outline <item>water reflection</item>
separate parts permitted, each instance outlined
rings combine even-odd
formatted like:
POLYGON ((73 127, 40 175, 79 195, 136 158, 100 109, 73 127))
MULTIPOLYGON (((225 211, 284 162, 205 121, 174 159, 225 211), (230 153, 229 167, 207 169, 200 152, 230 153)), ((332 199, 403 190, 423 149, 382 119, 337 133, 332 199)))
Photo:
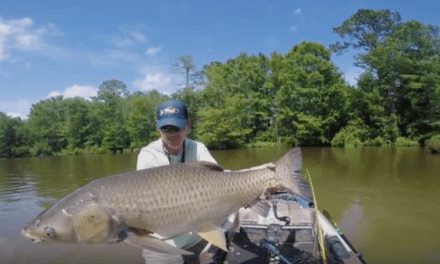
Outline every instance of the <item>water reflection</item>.
MULTIPOLYGON (((302 148, 304 174, 308 169, 313 181, 319 207, 328 210, 349 239, 363 255, 368 263, 433 263, 440 262, 440 247, 438 241, 440 234, 439 213, 440 199, 440 155, 433 155, 418 148, 302 148)), ((49 204, 93 179, 135 169, 136 163, 136 154, 72 156, 7 160, 0 160, 0 263, 114 263, 123 262, 142 263, 141 251, 125 245, 74 246, 31 244, 28 240, 20 236, 19 231, 23 224, 37 215, 49 204)), ((286 152, 289 148, 273 148, 269 149, 251 149, 211 152, 221 166, 232 169, 241 169, 276 160, 286 152)))
POLYGON ((363 253, 367 262, 407 263, 438 262, 438 255, 433 253, 440 251, 437 241, 440 234, 438 220, 440 213, 436 209, 440 203, 440 195, 438 191, 440 186, 440 156, 436 156, 417 148, 387 148, 333 149, 304 149, 305 167, 309 167, 314 181, 320 207, 328 209, 355 246, 363 253))

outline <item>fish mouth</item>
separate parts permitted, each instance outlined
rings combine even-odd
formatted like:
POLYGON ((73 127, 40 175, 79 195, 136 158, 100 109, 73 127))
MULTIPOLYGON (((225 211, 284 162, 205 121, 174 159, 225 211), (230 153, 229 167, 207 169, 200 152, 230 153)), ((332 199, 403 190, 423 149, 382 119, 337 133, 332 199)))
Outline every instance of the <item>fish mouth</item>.
POLYGON ((25 237, 27 237, 31 239, 32 243, 34 243, 45 242, 39 238, 37 238, 29 234, 29 232, 25 229, 27 228, 23 228, 21 231, 21 235, 25 237))

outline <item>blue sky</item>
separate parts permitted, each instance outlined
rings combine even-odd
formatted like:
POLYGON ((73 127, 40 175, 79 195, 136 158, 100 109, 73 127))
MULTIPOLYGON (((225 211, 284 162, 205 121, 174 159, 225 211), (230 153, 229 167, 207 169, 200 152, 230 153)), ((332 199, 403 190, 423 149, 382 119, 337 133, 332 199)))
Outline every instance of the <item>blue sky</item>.
MULTIPOLYGON (((327 46, 341 39, 331 31, 360 8, 387 9, 400 12, 403 21, 413 19, 440 26, 440 1, 429 0, 409 1, 386 0, 376 1, 331 1, 325 0, 291 1, 207 1, 107 1, 79 0, 71 1, 2 0, 0 6, 0 111, 12 116, 27 118, 32 104, 54 95, 62 95, 66 97, 81 96, 86 98, 96 95, 97 87, 104 81, 115 78, 125 83, 130 92, 156 89, 163 93, 170 94, 181 88, 178 84, 183 82, 182 78, 169 72, 169 68, 179 55, 191 53, 198 69, 213 61, 225 62, 229 58, 236 57, 242 51, 255 55, 261 52, 268 56, 274 51, 285 54, 292 46, 304 41, 315 41, 327 46)), ((353 66, 353 51, 341 56, 332 56, 332 61, 341 71, 348 82, 354 84, 356 76, 363 70, 353 66)))

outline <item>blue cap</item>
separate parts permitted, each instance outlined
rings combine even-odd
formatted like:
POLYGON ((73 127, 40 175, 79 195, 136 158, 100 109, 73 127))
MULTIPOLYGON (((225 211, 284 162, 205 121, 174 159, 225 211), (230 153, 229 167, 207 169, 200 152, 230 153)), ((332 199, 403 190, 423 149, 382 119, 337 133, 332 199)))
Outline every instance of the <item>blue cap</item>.
POLYGON ((159 129, 164 126, 169 125, 175 126, 180 128, 180 130, 184 128, 188 119, 188 113, 186 105, 182 102, 177 100, 170 100, 160 104, 157 108, 156 113, 156 117, 157 121, 156 124, 156 128, 159 129))

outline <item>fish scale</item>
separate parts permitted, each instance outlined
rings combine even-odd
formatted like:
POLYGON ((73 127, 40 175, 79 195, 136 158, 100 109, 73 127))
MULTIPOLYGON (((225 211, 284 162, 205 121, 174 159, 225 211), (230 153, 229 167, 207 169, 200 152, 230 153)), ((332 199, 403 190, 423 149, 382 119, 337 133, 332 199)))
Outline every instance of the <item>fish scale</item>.
MULTIPOLYGON (((234 205, 238 209, 245 203, 249 203, 264 190, 254 187, 261 182, 255 179, 257 175, 264 179, 266 174, 273 174, 274 172, 267 170, 263 173, 255 171, 241 172, 216 172, 203 167, 179 165, 169 166, 173 167, 165 178, 164 173, 168 168, 161 168, 153 173, 149 170, 137 172, 130 177, 133 179, 125 179, 120 183, 122 176, 115 177, 116 184, 107 183, 108 187, 106 192, 117 193, 116 188, 125 188, 124 193, 119 191, 120 195, 107 195, 101 193, 99 203, 114 209, 117 216, 123 219, 127 225, 147 229, 165 236, 168 235, 169 224, 177 224, 182 221, 182 217, 191 219, 207 217, 207 215, 217 217, 228 215, 232 207, 230 201, 239 199, 240 205, 234 205), (145 214, 141 219, 149 219, 148 223, 139 221, 139 215, 145 214), (138 208, 133 213, 129 210, 133 208, 138 208), (150 193, 156 199, 149 199, 150 193), (176 209, 181 207, 183 208, 180 212, 176 209), (193 206, 198 201, 197 207, 193 206), (183 169, 185 174, 180 173, 183 169)), ((184 232, 189 230, 180 230, 184 232)))
POLYGON ((39 241, 74 243, 82 242, 93 243, 102 243, 122 240, 134 246, 172 254, 189 254, 183 250, 174 248, 162 241, 149 235, 152 232, 167 237, 193 232, 226 251, 226 246, 220 226, 231 213, 236 213, 242 206, 251 206, 258 202, 258 197, 268 188, 284 186, 304 199, 311 200, 311 193, 307 183, 301 176, 301 154, 298 148, 290 151, 274 164, 264 166, 260 169, 240 171, 225 171, 216 164, 203 162, 178 164, 125 173, 98 179, 87 184, 64 197, 25 226, 22 230, 23 235, 39 241))

